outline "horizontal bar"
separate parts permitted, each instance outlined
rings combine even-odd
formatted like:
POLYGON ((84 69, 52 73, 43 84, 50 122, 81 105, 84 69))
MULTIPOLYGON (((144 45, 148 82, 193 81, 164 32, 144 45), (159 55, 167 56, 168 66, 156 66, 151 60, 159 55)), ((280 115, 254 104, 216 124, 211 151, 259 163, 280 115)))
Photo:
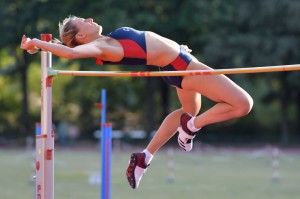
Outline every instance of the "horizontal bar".
POLYGON ((122 77, 126 76, 135 77, 148 77, 171 76, 181 76, 204 75, 209 75, 232 74, 239 74, 260 73, 275 72, 300 70, 300 64, 292 65, 270 66, 261 67, 241 68, 222 69, 208 70, 197 70, 175 71, 137 71, 132 71, 128 72, 122 71, 77 71, 55 70, 50 70, 48 73, 49 76, 101 76, 122 77))

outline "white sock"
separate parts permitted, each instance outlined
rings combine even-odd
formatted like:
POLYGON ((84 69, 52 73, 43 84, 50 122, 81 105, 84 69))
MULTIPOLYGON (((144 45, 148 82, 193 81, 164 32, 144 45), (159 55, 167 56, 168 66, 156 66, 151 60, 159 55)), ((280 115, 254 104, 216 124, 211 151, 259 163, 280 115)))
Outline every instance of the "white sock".
POLYGON ((192 132, 196 132, 200 130, 202 128, 196 128, 194 124, 195 117, 192 117, 187 123, 187 125, 188 129, 192 132))
POLYGON ((145 159, 145 163, 148 165, 151 161, 153 157, 153 155, 146 149, 144 149, 143 152, 144 152, 146 156, 145 159))

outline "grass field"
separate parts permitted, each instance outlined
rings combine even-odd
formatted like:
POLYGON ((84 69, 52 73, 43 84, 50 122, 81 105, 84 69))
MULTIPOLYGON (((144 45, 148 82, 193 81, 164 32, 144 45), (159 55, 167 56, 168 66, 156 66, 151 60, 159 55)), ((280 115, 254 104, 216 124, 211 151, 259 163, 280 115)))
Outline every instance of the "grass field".
MULTIPOLYGON (((297 151, 292 153, 285 151, 280 153, 279 156, 281 180, 278 182, 272 182, 272 159, 270 153, 262 148, 259 149, 246 150, 224 149, 226 150, 215 149, 203 152, 197 151, 186 153, 176 150, 173 159, 175 167, 175 183, 167 183, 168 173, 168 156, 166 151, 161 151, 156 155, 142 181, 138 190, 133 190, 129 187, 125 175, 126 170, 130 153, 135 151, 114 151, 112 159, 112 198, 115 199, 170 199, 180 199, 184 198, 191 199, 299 199, 300 195, 300 155, 297 151)), ((100 155, 95 146, 95 150, 84 150, 58 149, 55 153, 55 199, 96 199, 100 198, 100 184, 89 184, 90 176, 94 174, 96 176, 100 175, 100 155)), ((31 178, 33 175, 32 162, 33 164, 33 154, 25 150, 6 150, 0 149, 0 199, 34 199, 34 188, 31 178)))

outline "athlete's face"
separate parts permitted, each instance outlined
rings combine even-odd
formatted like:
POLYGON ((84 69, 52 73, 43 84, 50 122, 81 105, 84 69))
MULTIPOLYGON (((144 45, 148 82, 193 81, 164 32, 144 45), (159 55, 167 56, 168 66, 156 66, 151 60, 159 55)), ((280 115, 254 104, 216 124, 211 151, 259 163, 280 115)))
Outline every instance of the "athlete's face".
POLYGON ((88 18, 86 19, 82 18, 78 18, 74 20, 74 22, 79 30, 79 32, 86 33, 84 34, 91 35, 95 35, 93 34, 101 35, 102 31, 102 26, 94 22, 92 18, 88 18))

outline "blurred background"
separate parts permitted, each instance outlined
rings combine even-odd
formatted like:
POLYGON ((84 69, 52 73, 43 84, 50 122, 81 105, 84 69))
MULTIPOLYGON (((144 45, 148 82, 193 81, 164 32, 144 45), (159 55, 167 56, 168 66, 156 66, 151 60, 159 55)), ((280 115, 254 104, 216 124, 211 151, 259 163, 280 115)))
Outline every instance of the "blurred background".
MULTIPOLYGON (((193 54, 202 62, 216 69, 296 64, 300 64, 300 2, 296 0, 270 0, 266 1, 252 0, 203 0, 199 1, 189 0, 67 0, 63 1, 55 0, 1 0, 0 5, 0 28, 1 32, 0 45, 0 151, 4 154, 7 149, 22 149, 34 145, 35 123, 40 121, 40 54, 31 55, 19 48, 22 35, 39 38, 41 33, 50 33, 58 39, 58 22, 70 15, 74 15, 86 18, 90 17, 103 26, 103 34, 107 34, 118 27, 127 26, 142 30, 150 30, 176 41, 180 44, 186 44, 193 50, 193 54)), ((131 152, 132 147, 144 148, 166 115, 171 111, 180 107, 176 94, 175 89, 165 84, 161 78, 101 77, 55 77, 53 83, 53 127, 56 133, 57 147, 97 146, 97 133, 100 123, 100 109, 94 104, 100 102, 101 88, 107 88, 107 120, 113 123, 114 132, 120 144, 131 152)), ((250 114, 242 118, 205 127, 197 137, 197 141, 202 143, 201 146, 255 148, 277 146, 283 149, 298 148, 300 141, 300 71, 287 72, 237 75, 228 76, 248 92, 254 98, 254 107, 250 114)), ((131 71, 158 70, 155 68, 140 66, 97 66, 94 59, 71 60, 61 59, 53 56, 53 68, 65 70, 110 70, 131 71)), ((204 98, 201 113, 215 104, 204 98)), ((167 144, 176 147, 176 138, 167 144)), ((299 177, 293 187, 300 188, 299 177)), ((297 159, 299 153, 296 149, 297 159)), ((0 180, 1 185, 5 181, 0 180)))
MULTIPOLYGON (((180 44, 187 44, 199 60, 216 69, 225 68, 266 66, 296 64, 300 62, 299 50, 300 16, 300 2, 295 0, 243 1, 232 0, 226 1, 214 0, 188 1, 165 1, 147 0, 143 1, 125 0, 112 1, 74 0, 70 1, 40 0, 25 1, 19 0, 4 1, 0 3, 1 8, 0 17, 1 21, 0 64, 0 144, 16 143, 23 144, 26 137, 34 135, 34 123, 40 121, 40 54, 30 55, 18 47, 23 34, 39 38, 40 33, 50 33, 58 39, 58 22, 70 15, 93 18, 104 27, 103 35, 119 27, 128 26, 143 30, 151 30, 176 41, 180 44)), ((99 110, 95 105, 100 99, 101 88, 108 89, 108 121, 113 122, 114 128, 122 131, 141 130, 146 132, 149 138, 151 132, 157 129, 163 118, 171 111, 180 106, 174 90, 165 84, 161 78, 137 78, 123 77, 119 78, 101 77, 58 77, 54 79, 53 100, 53 122, 57 128, 61 122, 78 127, 79 141, 93 139, 93 133, 99 126, 99 110)), ((297 144, 300 140, 300 92, 299 71, 278 73, 235 75, 228 76, 249 92, 254 99, 255 105, 250 115, 240 119, 206 127, 202 131, 201 138, 204 142, 245 144, 276 143, 283 145, 297 144)), ((158 70, 142 66, 97 66, 94 59, 74 60, 70 61, 53 57, 53 67, 57 69, 84 70, 158 70)), ((204 98, 202 112, 214 104, 204 98)))

